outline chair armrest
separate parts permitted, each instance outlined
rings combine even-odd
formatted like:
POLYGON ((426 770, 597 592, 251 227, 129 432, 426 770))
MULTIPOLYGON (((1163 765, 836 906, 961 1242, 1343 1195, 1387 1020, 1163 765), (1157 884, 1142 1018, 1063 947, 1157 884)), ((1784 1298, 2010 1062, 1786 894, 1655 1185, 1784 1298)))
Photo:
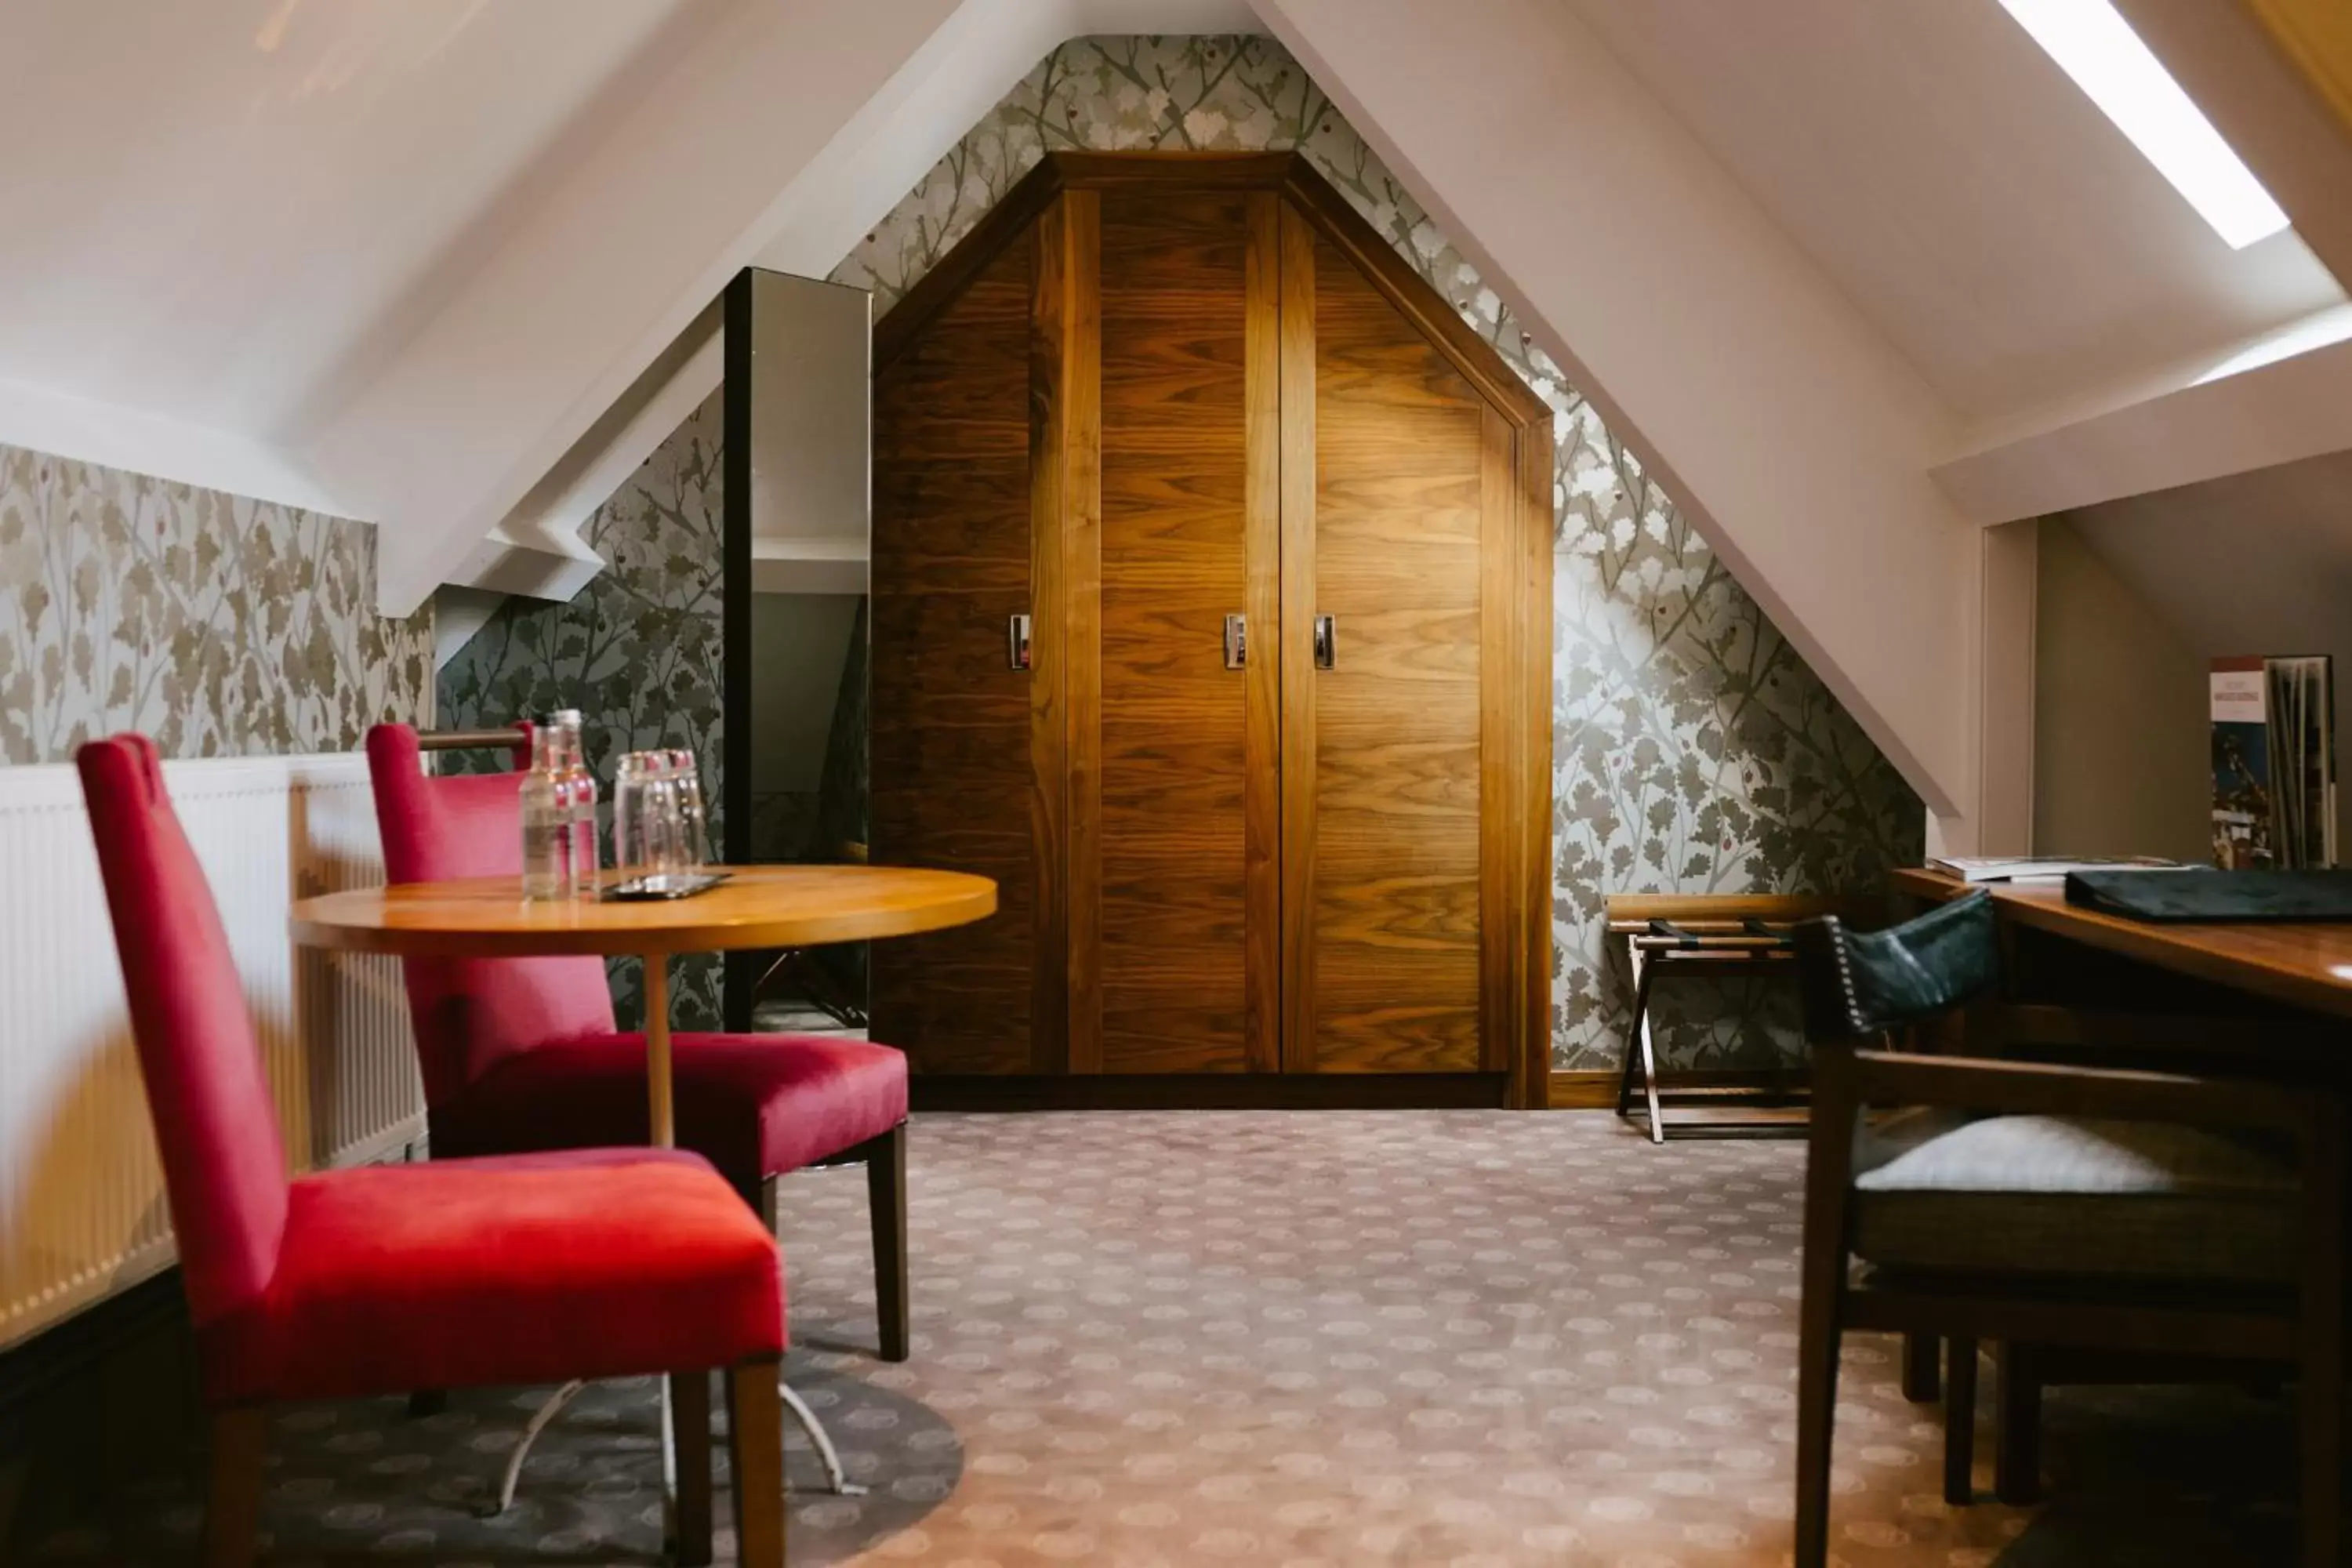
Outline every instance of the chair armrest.
POLYGON ((2151 1014, 2032 1004, 1996 1004, 1970 1016, 1970 1024, 2003 1047, 2059 1047, 2207 1057, 2251 1054, 2276 1062, 2297 1056, 2308 1057, 2342 1039, 2342 1027, 2289 1016, 2217 1016, 2171 1011, 2151 1014))
POLYGON ((2083 1115, 2306 1132, 2312 1127, 2317 1094, 2269 1083, 2179 1074, 2009 1060, 1943 1058, 1859 1050, 1823 1052, 1816 1068, 1842 1080, 1831 1098, 1856 1104, 1895 1104, 2031 1114, 2083 1115))

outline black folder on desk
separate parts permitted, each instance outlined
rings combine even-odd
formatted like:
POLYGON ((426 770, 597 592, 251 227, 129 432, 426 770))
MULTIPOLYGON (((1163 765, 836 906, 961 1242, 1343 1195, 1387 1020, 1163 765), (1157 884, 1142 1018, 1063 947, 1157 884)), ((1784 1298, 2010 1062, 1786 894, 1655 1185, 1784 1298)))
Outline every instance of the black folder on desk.
POLYGON ((2146 921, 2198 922, 2293 921, 2352 921, 2352 869, 2237 870, 2186 868, 2161 870, 2095 870, 2069 873, 2065 880, 2066 901, 2108 913, 2146 921))

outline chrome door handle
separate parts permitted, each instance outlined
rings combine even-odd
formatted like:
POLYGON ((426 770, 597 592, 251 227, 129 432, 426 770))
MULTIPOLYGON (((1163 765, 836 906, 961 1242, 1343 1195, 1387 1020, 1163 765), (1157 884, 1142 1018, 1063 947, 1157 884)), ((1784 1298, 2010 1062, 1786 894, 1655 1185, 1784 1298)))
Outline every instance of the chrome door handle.
POLYGON ((1313 623, 1313 656, 1316 668, 1325 670, 1332 669, 1336 663, 1336 627, 1335 617, 1329 615, 1318 615, 1313 623))
POLYGON ((1245 668, 1247 654, 1246 616, 1235 614, 1225 616, 1223 626, 1223 663, 1226 669, 1241 669, 1245 668))
POLYGON ((1028 614, 1014 614, 1008 617, 1008 663, 1011 670, 1026 671, 1032 668, 1032 616, 1028 614))

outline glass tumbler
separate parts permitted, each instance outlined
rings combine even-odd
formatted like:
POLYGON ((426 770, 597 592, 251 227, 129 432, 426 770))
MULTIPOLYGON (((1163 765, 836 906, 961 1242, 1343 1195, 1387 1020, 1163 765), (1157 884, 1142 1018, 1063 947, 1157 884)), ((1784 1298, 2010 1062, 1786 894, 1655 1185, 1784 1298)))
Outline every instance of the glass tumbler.
POLYGON ((644 876, 667 870, 673 833, 667 819, 675 810, 675 792, 667 776, 668 765, 666 752, 646 751, 625 753, 617 761, 614 791, 614 847, 616 869, 627 877, 644 876))
POLYGON ((699 783, 698 762, 692 751, 681 748, 667 752, 670 776, 676 789, 679 815, 677 869, 692 870, 709 863, 706 808, 699 783))

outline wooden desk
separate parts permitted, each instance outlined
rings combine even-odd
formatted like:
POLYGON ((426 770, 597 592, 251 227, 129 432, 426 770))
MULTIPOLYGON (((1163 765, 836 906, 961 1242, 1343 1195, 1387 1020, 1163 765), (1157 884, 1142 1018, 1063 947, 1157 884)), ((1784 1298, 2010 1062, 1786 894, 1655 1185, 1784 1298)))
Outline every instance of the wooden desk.
MULTIPOLYGON (((2067 903, 2062 881, 1985 885, 2004 921, 2245 994, 2338 1019, 2352 1019, 2352 923, 2246 922, 2204 924, 2139 922, 2067 903)), ((1908 868, 1895 872, 1891 883, 1895 892, 1940 903, 1971 891, 1970 885, 1930 870, 1908 868)))

